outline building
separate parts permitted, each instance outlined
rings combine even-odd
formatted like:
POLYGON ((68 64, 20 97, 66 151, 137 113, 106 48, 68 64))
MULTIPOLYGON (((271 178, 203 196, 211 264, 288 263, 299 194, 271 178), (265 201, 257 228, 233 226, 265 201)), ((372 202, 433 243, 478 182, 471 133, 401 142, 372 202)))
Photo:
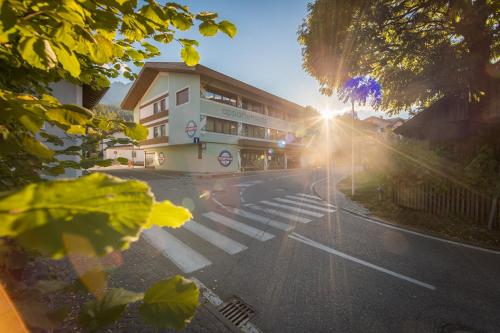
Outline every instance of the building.
POLYGON ((145 65, 120 106, 126 110, 133 110, 135 121, 149 128, 148 138, 140 143, 141 147, 146 153, 146 166, 168 170, 207 173, 214 173, 293 168, 303 166, 305 162, 302 156, 305 140, 304 136, 308 113, 306 108, 203 66, 189 67, 182 63, 150 62, 145 65))
POLYGON ((388 118, 386 119, 381 117, 371 116, 362 120, 363 122, 371 124, 374 128, 377 133, 382 133, 395 130, 395 129, 404 124, 404 120, 401 118, 388 118))
MULTIPOLYGON (((51 84, 52 95, 58 99, 61 104, 73 104, 90 109, 97 105, 102 97, 106 93, 107 89, 103 89, 98 91, 93 90, 89 85, 83 85, 83 86, 74 84, 67 81, 61 81, 51 84)), ((57 136, 62 140, 63 144, 62 146, 57 146, 47 141, 40 137, 38 139, 51 149, 58 150, 63 150, 71 146, 80 146, 83 140, 77 135, 69 135, 63 130, 56 126, 45 124, 44 127, 44 131, 49 134, 57 136)), ((56 177, 47 176, 44 178, 73 178, 80 177, 82 173, 81 169, 66 168, 64 173, 56 177)), ((70 155, 60 154, 55 157, 60 160, 66 160, 80 162, 80 156, 72 154, 70 155)))
POLYGON ((117 158, 126 158, 134 165, 144 166, 145 158, 145 154, 144 150, 138 147, 128 143, 128 137, 122 132, 114 133, 111 137, 101 142, 102 155, 104 159, 108 159, 117 160, 117 158), (125 143, 121 143, 120 140, 124 140, 125 143))

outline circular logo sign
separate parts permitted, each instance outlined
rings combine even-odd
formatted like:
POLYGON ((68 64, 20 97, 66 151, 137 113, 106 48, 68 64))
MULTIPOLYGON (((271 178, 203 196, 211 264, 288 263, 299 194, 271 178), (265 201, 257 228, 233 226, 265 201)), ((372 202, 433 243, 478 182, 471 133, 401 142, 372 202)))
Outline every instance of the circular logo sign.
POLYGON ((218 157, 219 163, 224 167, 228 167, 231 163, 233 159, 233 158, 230 152, 226 150, 222 150, 224 151, 221 151, 218 157))
POLYGON ((187 124, 185 130, 186 134, 191 138, 196 134, 197 129, 197 125, 194 120, 190 120, 187 124))
POLYGON ((165 157, 163 152, 160 152, 158 155, 158 161, 161 166, 165 161, 165 157))

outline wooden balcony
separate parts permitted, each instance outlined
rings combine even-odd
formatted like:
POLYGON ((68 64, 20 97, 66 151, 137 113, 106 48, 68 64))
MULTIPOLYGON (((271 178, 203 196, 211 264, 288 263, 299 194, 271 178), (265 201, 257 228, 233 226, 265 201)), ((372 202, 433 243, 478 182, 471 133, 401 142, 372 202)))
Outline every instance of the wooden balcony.
POLYGON ((143 140, 139 142, 140 146, 144 146, 158 144, 168 144, 168 136, 158 136, 160 137, 150 138, 152 139, 143 140))
POLYGON ((156 120, 164 117, 168 116, 169 113, 168 110, 166 110, 157 113, 150 116, 146 117, 140 119, 140 123, 142 124, 156 120))

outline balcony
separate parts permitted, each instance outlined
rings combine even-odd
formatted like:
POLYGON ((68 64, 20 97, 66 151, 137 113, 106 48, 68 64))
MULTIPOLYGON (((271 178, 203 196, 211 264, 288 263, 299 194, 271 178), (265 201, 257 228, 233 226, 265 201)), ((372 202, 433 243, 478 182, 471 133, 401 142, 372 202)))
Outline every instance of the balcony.
POLYGON ((272 128, 288 132, 295 132, 291 122, 271 117, 266 115, 236 107, 227 104, 216 102, 208 99, 200 98, 201 113, 210 116, 218 118, 230 120, 247 124, 265 127, 268 128, 272 128))
POLYGON ((140 141, 139 144, 141 146, 145 146, 157 144, 168 144, 168 136, 159 136, 157 137, 140 141))
POLYGON ((169 111, 167 110, 159 112, 157 112, 157 113, 140 119, 139 122, 142 124, 150 122, 155 120, 160 119, 169 115, 169 111))

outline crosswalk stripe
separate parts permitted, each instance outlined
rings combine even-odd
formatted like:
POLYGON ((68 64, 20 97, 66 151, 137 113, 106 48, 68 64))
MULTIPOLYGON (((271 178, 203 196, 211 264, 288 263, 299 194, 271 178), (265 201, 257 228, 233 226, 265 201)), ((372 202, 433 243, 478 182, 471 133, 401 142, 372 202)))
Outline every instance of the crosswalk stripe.
POLYGON ((279 198, 274 198, 274 200, 286 203, 288 203, 305 207, 322 211, 331 213, 336 211, 335 210, 330 208, 322 207, 315 205, 310 204, 299 201, 287 199, 279 198))
POLYGON ((166 231, 156 226, 154 226, 143 233, 153 246, 159 250, 185 273, 190 273, 212 264, 211 262, 200 254, 192 249, 184 243, 176 238, 166 231))
POLYGON ((246 211, 236 208, 232 209, 232 211, 236 214, 262 224, 271 226, 272 227, 285 231, 290 231, 294 229, 294 227, 288 224, 284 223, 262 216, 246 211))
POLYGON ((296 193, 296 195, 308 198, 315 199, 319 201, 322 201, 322 199, 317 196, 301 193, 296 193))
POLYGON ((325 202, 321 202, 316 200, 309 199, 292 195, 285 195, 285 197, 292 199, 294 199, 310 203, 327 206, 328 207, 335 208, 335 206, 331 204, 325 202))
POLYGON ((214 212, 209 212, 202 215, 216 222, 224 225, 232 229, 242 233, 253 238, 257 239, 261 241, 266 241, 274 237, 274 235, 250 226, 214 212))
POLYGON ((190 220, 183 225, 183 229, 184 228, 197 235, 208 242, 226 252, 232 255, 244 250, 248 248, 247 247, 238 242, 235 241, 228 237, 192 220, 190 220))
POLYGON ((249 187, 253 185, 254 184, 241 183, 243 184, 236 184, 233 186, 238 187, 249 187))
POLYGON ((293 211, 303 214, 313 216, 318 218, 324 216, 324 214, 322 214, 315 212, 295 207, 287 205, 275 203, 276 202, 263 201, 259 201, 262 203, 271 206, 282 208, 293 211))
POLYGON ((300 216, 290 214, 270 208, 267 208, 252 204, 249 207, 256 210, 262 211, 269 214, 277 216, 296 222, 303 223, 307 223, 311 222, 311 220, 307 218, 300 216))

